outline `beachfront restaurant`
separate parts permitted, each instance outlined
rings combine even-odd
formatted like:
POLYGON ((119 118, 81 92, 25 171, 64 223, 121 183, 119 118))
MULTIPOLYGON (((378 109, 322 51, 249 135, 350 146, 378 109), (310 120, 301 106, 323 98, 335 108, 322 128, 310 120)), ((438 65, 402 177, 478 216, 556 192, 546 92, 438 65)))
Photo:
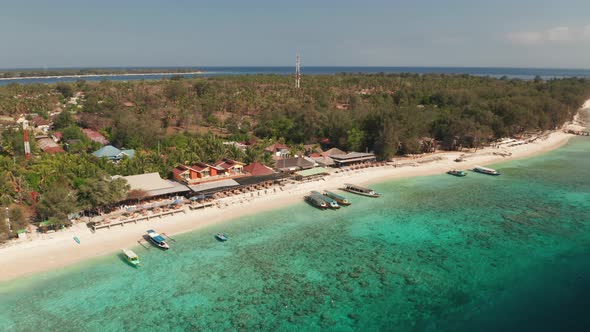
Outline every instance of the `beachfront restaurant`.
POLYGON ((299 181, 310 181, 329 175, 329 171, 326 168, 322 167, 316 167, 309 169, 295 172, 295 179, 299 181))
MULTIPOLYGON (((130 188, 129 192, 140 192, 142 193, 140 198, 136 198, 137 200, 144 199, 171 198, 170 197, 184 196, 190 192, 190 188, 185 185, 174 181, 163 179, 160 177, 159 173, 155 172, 153 173, 141 174, 121 177, 126 180, 130 188)), ((120 176, 114 176, 113 179, 117 178, 120 176)))
POLYGON ((304 157, 296 157, 292 158, 288 158, 280 159, 275 161, 275 169, 280 172, 287 172, 289 173, 301 170, 310 169, 316 166, 315 161, 309 159, 304 157))
POLYGON ((330 156, 334 162, 334 165, 337 167, 351 166, 352 165, 371 162, 375 162, 376 158, 375 154, 371 153, 351 152, 347 154, 338 155, 334 155, 330 156))

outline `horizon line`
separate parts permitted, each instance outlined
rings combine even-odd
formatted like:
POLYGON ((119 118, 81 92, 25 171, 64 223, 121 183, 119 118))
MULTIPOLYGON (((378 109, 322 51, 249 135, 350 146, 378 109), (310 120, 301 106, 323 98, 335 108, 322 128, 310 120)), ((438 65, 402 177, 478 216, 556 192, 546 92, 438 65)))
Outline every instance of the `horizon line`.
MULTIPOLYGON (((16 67, 0 68, 0 71, 36 70, 50 71, 55 70, 95 69, 187 69, 210 68, 283 68, 296 67, 293 65, 275 65, 271 66, 249 65, 242 66, 238 65, 203 65, 205 66, 189 65, 159 66, 155 65, 141 66, 134 65, 134 66, 117 65, 115 66, 66 66, 44 67, 16 67)), ((307 68, 438 68, 461 69, 515 69, 538 70, 590 70, 590 68, 558 67, 553 67, 499 66, 455 66, 413 65, 403 65, 397 66, 385 65, 370 65, 308 65, 306 66, 301 66, 302 69, 307 68)))

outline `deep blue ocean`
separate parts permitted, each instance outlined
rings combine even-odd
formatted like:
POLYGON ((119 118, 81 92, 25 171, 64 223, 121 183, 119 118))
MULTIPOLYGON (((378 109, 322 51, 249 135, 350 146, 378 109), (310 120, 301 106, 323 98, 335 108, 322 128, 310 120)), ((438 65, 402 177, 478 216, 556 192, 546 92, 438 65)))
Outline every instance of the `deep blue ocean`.
MULTIPOLYGON (((465 67, 341 67, 312 66, 301 68, 302 75, 330 75, 342 73, 411 73, 424 74, 428 73, 449 74, 463 74, 479 76, 486 76, 498 78, 504 77, 528 80, 538 76, 545 79, 572 77, 590 78, 590 69, 560 69, 538 68, 507 68, 465 67)), ((234 75, 245 75, 266 74, 289 75, 294 74, 294 67, 286 66, 282 67, 181 67, 190 71, 204 71, 204 74, 184 75, 188 77, 200 77, 234 75)), ((120 81, 143 80, 156 80, 173 76, 171 75, 130 75, 128 76, 96 76, 82 78, 88 81, 96 81, 109 80, 120 81)), ((15 83, 24 84, 39 83, 73 82, 81 79, 74 77, 64 78, 45 78, 5 80, 0 80, 0 85, 15 83)), ((172 69, 177 69, 177 67, 162 67, 161 70, 172 69)), ((127 67, 127 69, 142 69, 135 67, 127 67)), ((53 68, 58 70, 63 68, 53 68)))

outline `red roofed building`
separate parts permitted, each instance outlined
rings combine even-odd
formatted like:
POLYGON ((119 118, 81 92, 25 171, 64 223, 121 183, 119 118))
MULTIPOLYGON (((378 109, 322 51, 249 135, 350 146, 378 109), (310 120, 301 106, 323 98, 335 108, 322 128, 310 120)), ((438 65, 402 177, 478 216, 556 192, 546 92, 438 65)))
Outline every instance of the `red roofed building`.
POLYGON ((268 153, 272 154, 272 158, 275 160, 288 157, 291 155, 291 151, 287 145, 280 143, 275 143, 265 148, 264 151, 268 153))
POLYGON ((59 153, 64 153, 65 151, 49 137, 42 137, 37 140, 37 144, 41 150, 45 152, 46 153, 52 154, 59 153))
POLYGON ((109 143, 109 142, 103 135, 98 132, 91 129, 82 129, 82 130, 87 137, 92 141, 100 143, 104 145, 110 144, 109 143))
POLYGON ((247 172, 254 176, 263 176, 273 174, 275 173, 273 169, 266 166, 260 163, 256 162, 254 162, 244 167, 243 169, 247 172))
POLYGON ((63 137, 63 136, 62 132, 55 132, 52 134, 52 138, 53 138, 55 142, 60 142, 63 137))
POLYGON ((234 178, 246 176, 243 170, 244 164, 235 160, 224 159, 211 165, 203 163, 199 163, 190 166, 184 165, 179 165, 172 170, 173 178, 178 181, 190 185, 205 182, 221 180, 229 178, 234 178))
POLYGON ((243 174, 243 169, 245 165, 245 164, 234 160, 228 159, 224 159, 213 163, 213 165, 218 171, 219 176, 220 175, 225 174, 223 175, 243 174))

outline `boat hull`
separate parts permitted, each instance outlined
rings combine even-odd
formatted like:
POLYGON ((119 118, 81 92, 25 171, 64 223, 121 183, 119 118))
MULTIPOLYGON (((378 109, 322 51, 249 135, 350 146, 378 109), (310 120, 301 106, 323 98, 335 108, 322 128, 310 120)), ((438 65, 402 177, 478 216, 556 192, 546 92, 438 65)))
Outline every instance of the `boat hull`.
POLYGON ((322 204, 310 196, 305 196, 305 198, 304 198, 307 203, 319 209, 324 210, 328 208, 327 204, 324 201, 324 204, 322 204))
POLYGON ((356 194, 364 196, 376 198, 381 196, 381 195, 377 193, 373 194, 369 193, 361 192, 354 190, 346 188, 342 188, 343 191, 345 191, 356 194))
POLYGON ((157 247, 163 250, 167 250, 169 249, 169 245, 168 244, 164 244, 162 245, 158 242, 154 240, 150 237, 150 242, 157 247))
POLYGON ((352 204, 348 201, 348 200, 336 195, 331 193, 332 192, 325 192, 324 195, 336 201, 339 205, 344 206, 348 206, 352 204))
POLYGON ((495 173, 483 171, 481 170, 474 170, 474 172, 482 174, 494 176, 498 176, 502 174, 501 173, 495 172, 495 173))
POLYGON ((467 175, 467 173, 463 172, 454 172, 450 171, 448 172, 447 173, 447 174, 459 177, 463 177, 467 175))

